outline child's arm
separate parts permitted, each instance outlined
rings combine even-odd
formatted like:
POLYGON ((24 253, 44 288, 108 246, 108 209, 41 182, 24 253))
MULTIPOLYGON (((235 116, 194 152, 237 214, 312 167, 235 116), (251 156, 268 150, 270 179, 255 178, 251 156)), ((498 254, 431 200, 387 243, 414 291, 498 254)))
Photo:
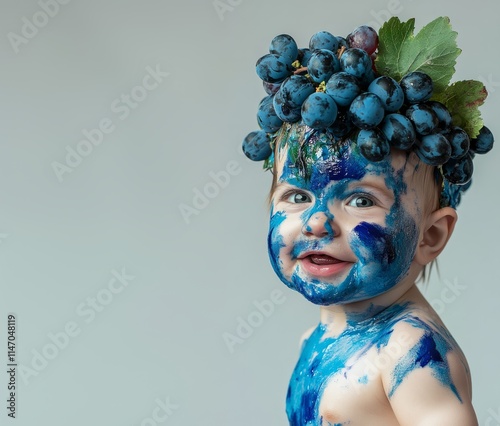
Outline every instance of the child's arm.
POLYGON ((385 350, 393 354, 391 366, 382 372, 383 385, 392 408, 401 426, 477 426, 478 422, 471 401, 471 391, 469 371, 462 353, 446 330, 439 330, 415 318, 409 323, 397 326, 385 350), (398 347, 399 344, 400 354, 394 356, 398 347))

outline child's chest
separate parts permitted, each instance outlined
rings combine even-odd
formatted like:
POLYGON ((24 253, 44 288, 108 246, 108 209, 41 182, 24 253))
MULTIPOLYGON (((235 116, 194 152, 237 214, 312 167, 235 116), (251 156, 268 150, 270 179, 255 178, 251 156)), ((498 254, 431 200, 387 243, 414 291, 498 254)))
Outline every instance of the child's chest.
MULTIPOLYGON (((354 333, 344 333, 336 338, 326 337, 324 328, 318 327, 305 343, 290 381, 287 397, 287 412, 291 426, 323 426, 347 424, 356 424, 355 418, 360 409, 365 412, 378 411, 383 417, 383 412, 389 408, 379 402, 385 398, 379 374, 380 362, 379 347, 385 343, 386 337, 383 331, 371 332, 364 330, 354 333)), ((387 426, 392 423, 388 418, 387 426)))

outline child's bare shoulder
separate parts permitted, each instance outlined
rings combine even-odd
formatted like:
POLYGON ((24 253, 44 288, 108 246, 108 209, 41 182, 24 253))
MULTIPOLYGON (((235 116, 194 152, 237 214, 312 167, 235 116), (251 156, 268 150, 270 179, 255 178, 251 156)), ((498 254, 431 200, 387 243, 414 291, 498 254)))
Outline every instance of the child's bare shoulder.
POLYGON ((432 309, 414 305, 401 313, 393 324, 387 344, 381 348, 379 355, 387 361, 386 368, 381 369, 381 376, 384 389, 394 411, 404 415, 409 412, 408 401, 412 401, 417 412, 419 407, 430 415, 447 416, 451 413, 467 423, 455 423, 457 424, 474 424, 475 418, 471 404, 471 382, 469 368, 465 357, 452 335, 432 309))
POLYGON ((317 327, 318 326, 312 326, 303 333, 300 338, 299 348, 303 349, 302 348, 305 342, 306 342, 317 327))
POLYGON ((434 348, 433 341, 436 345, 436 350, 449 352, 455 350, 461 351, 457 343, 447 328, 437 314, 428 306, 410 305, 396 315, 392 322, 389 330, 390 336, 388 340, 389 344, 398 344, 403 349, 411 350, 418 342, 422 343, 427 342, 422 349, 430 350, 434 348))

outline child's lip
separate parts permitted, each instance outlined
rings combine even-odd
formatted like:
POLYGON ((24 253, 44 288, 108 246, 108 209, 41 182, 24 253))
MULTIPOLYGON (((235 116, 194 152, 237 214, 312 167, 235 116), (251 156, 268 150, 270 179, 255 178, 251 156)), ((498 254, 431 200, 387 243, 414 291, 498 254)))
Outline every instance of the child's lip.
POLYGON ((307 251, 298 256, 298 259, 303 259, 307 257, 312 257, 314 256, 328 258, 332 259, 332 263, 341 262, 342 262, 342 260, 337 258, 331 254, 323 251, 307 251))
POLYGON ((345 270, 353 265, 353 262, 347 261, 334 257, 327 253, 323 252, 313 252, 306 252, 299 256, 299 258, 302 267, 309 275, 319 277, 331 277, 340 273, 345 272, 345 270))

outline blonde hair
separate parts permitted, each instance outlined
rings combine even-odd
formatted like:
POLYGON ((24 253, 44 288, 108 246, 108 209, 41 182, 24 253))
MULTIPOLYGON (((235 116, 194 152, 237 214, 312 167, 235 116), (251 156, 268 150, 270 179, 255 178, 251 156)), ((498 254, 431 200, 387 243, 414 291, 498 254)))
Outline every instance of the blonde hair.
MULTIPOLYGON (((411 179, 420 187, 424 198, 422 202, 422 214, 424 218, 436 211, 441 207, 441 201, 442 177, 437 168, 426 164, 422 162, 416 153, 412 151, 409 156, 413 155, 416 160, 414 172, 411 179), (420 168, 421 172, 417 173, 420 168)), ((423 266, 416 280, 418 282, 425 284, 429 283, 431 271, 435 267, 439 276, 439 269, 437 259, 435 259, 428 265, 423 266)))

